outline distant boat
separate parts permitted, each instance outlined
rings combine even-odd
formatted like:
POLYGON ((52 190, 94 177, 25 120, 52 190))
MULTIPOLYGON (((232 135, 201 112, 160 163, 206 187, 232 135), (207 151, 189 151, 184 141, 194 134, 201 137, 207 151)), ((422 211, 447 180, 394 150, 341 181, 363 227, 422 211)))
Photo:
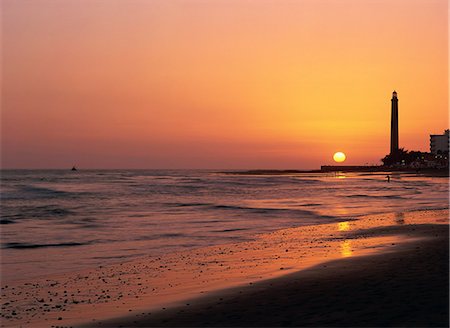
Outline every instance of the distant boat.
POLYGON ((77 171, 76 167, 74 165, 71 170, 72 171, 77 171))

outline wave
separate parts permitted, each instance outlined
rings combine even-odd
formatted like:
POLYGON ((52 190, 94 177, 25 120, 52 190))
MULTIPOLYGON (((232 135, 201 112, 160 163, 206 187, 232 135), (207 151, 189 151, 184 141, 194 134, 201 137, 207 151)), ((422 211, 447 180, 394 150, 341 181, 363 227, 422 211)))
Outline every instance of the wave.
POLYGON ((199 220, 189 221, 189 223, 196 224, 200 224, 215 223, 219 223, 223 222, 223 220, 215 219, 211 220, 207 219, 203 220, 199 220))
POLYGON ((380 198, 397 199, 404 199, 404 197, 397 195, 371 195, 359 194, 355 194, 353 195, 347 195, 344 197, 351 198, 380 198))
POLYGON ((295 213, 305 215, 315 215, 315 213, 310 211, 296 209, 286 208, 259 207, 250 207, 235 205, 215 205, 211 208, 222 210, 228 210, 245 211, 253 213, 263 214, 270 213, 295 213))
POLYGON ((211 232, 229 232, 242 231, 249 230, 249 228, 229 228, 231 229, 215 230, 211 232))
MULTIPOLYGON (((201 210, 207 212, 212 212, 213 215, 222 215, 218 213, 224 212, 231 213, 226 215, 239 215, 244 213, 263 216, 272 215, 277 215, 281 217, 286 217, 286 215, 293 217, 306 218, 314 217, 316 219, 335 219, 331 216, 318 215, 316 212, 304 209, 296 208, 263 207, 256 207, 237 205, 203 203, 197 202, 199 203, 169 203, 167 206, 179 208, 188 208, 192 207, 194 211, 201 210)), ((204 221, 200 220, 196 220, 189 223, 195 223, 222 222, 222 220, 208 220, 204 221)), ((307 207, 319 206, 322 204, 316 203, 308 203, 298 206, 307 207)))
POLYGON ((16 223, 16 221, 9 219, 5 218, 1 218, 0 220, 0 224, 11 224, 16 223))
POLYGON ((58 196, 65 196, 72 193, 64 191, 49 188, 30 185, 20 185, 20 190, 26 193, 31 193, 36 194, 33 196, 38 196, 40 195, 45 197, 48 196, 53 196, 51 197, 58 196))
MULTIPOLYGON (((77 214, 74 211, 60 207, 57 207, 53 205, 46 205, 44 206, 37 206, 21 207, 20 210, 12 209, 8 209, 7 213, 13 211, 12 214, 7 214, 2 216, 2 220, 10 220, 14 221, 18 220, 35 219, 43 219, 62 218, 77 214)), ((1 210, 5 211, 5 207, 1 210)))
POLYGON ((177 207, 197 207, 210 206, 213 204, 209 203, 175 203, 170 203, 166 205, 177 207))
POLYGON ((75 213, 73 211, 62 208, 53 208, 47 209, 44 207, 48 214, 55 216, 67 216, 73 214, 75 213))
POLYGON ((166 234, 161 234, 156 237, 161 238, 165 238, 182 237, 186 235, 182 233, 164 233, 166 234))
POLYGON ((187 235, 183 233, 163 233, 161 234, 147 235, 139 236, 135 237, 137 238, 133 238, 134 241, 149 241, 161 239, 169 238, 176 238, 187 237, 187 235))
POLYGON ((3 200, 14 200, 31 199, 66 198, 72 198, 81 196, 89 193, 85 192, 71 192, 65 191, 44 187, 37 186, 33 185, 24 185, 16 185, 8 190, 2 191, 1 198, 3 200))
MULTIPOLYGON (((217 205, 209 203, 182 203, 176 204, 170 203, 169 206, 178 207, 202 207, 210 209, 227 210, 240 210, 256 212, 282 211, 298 211, 300 210, 285 208, 277 208, 249 207, 237 205, 227 205, 221 204, 217 205)), ((306 204, 305 206, 312 206, 319 205, 321 204, 306 204)), ((303 212, 311 213, 307 211, 303 212)))
POLYGON ((86 245, 89 243, 69 242, 59 243, 39 244, 19 243, 14 242, 10 242, 3 245, 2 248, 7 249, 33 249, 37 248, 58 247, 66 247, 81 246, 86 245))

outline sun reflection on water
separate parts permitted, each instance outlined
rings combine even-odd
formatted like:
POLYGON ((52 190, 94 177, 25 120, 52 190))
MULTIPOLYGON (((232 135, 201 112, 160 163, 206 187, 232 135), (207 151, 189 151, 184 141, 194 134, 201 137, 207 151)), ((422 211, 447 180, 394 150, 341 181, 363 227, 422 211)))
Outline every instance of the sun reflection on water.
POLYGON ((341 256, 344 257, 348 257, 352 256, 353 251, 352 250, 351 245, 351 241, 349 240, 345 240, 340 243, 341 252, 341 256))
POLYGON ((339 222, 338 225, 338 231, 349 231, 350 229, 350 225, 348 221, 344 221, 346 222, 339 222))
POLYGON ((346 175, 339 172, 336 172, 334 177, 338 179, 345 179, 346 177, 346 175))

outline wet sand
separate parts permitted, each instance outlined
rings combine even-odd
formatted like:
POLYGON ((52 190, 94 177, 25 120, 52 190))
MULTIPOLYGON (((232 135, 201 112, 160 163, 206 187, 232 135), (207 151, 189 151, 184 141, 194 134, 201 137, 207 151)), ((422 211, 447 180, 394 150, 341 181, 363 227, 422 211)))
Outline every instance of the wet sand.
POLYGON ((437 210, 377 215, 351 221, 281 230, 255 237, 254 241, 216 246, 169 254, 162 257, 147 257, 134 261, 29 281, 16 281, 2 285, 2 326, 110 326, 299 326, 400 325, 439 326, 448 320, 448 210, 437 210))
POLYGON ((225 291, 193 302, 190 306, 183 306, 149 315, 132 316, 105 322, 98 326, 107 327, 172 327, 176 326, 201 327, 219 326, 226 327, 277 327, 281 326, 314 327, 449 327, 449 274, 448 227, 425 226, 416 228, 415 233, 433 234, 433 238, 421 239, 398 247, 387 253, 331 261, 299 272, 256 284, 252 286, 225 291))

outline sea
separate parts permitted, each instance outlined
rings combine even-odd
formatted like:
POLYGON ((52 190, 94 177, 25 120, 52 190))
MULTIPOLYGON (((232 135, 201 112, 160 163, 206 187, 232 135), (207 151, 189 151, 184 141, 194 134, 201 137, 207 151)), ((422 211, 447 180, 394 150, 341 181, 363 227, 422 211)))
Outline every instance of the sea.
POLYGON ((1 170, 1 280, 5 282, 76 271, 130 260, 147 256, 158 256, 177 251, 220 244, 237 243, 254 239, 261 234, 285 228, 321 224, 339 221, 355 220, 364 215, 392 212, 401 213, 406 211, 449 208, 449 179, 442 177, 427 177, 414 174, 380 172, 372 173, 320 173, 272 174, 245 174, 204 170, 1 170), (392 177, 389 184, 386 178, 388 174, 392 177))

